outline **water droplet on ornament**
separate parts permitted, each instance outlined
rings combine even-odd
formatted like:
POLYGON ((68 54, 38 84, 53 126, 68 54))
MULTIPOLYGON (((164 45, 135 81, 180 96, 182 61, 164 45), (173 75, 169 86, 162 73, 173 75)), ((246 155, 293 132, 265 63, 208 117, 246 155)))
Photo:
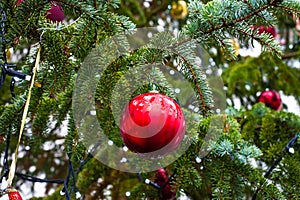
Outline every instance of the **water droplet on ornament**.
POLYGON ((135 100, 131 103, 135 106, 138 104, 138 101, 135 100))

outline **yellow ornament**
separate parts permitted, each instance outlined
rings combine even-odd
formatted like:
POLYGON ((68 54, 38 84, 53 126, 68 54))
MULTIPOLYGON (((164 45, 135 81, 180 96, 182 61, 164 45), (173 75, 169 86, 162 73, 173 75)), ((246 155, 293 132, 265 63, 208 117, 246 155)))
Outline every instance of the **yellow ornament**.
POLYGON ((6 54, 7 62, 10 62, 11 58, 11 53, 10 49, 6 49, 6 54))
MULTIPOLYGON (((229 39, 231 42, 234 49, 234 53, 233 54, 237 57, 239 54, 240 49, 240 45, 238 41, 239 40, 233 39, 229 39)), ((220 51, 223 55, 225 53, 223 48, 220 48, 220 51)))
POLYGON ((233 46, 235 50, 234 55, 237 56, 239 55, 240 45, 238 41, 234 39, 232 39, 233 46))
POLYGON ((181 0, 180 0, 176 2, 174 2, 172 3, 172 7, 170 11, 171 16, 175 19, 182 19, 186 17, 188 13, 187 3, 185 1, 181 0))

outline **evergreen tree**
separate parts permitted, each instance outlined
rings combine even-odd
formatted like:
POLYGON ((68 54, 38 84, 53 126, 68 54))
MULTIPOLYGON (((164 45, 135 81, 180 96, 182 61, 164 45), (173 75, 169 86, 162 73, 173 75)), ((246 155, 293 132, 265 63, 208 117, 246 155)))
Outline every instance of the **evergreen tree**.
MULTIPOLYGON (((297 25, 300 9, 300 3, 296 0, 191 0, 187 2, 166 0, 108 0, 55 0, 1 0, 0 49, 1 78, 0 83, 0 120, 1 176, 2 180, 1 193, 9 192, 10 187, 16 188, 22 195, 34 199, 169 199, 185 196, 191 199, 300 199, 300 182, 297 177, 300 172, 300 155, 298 137, 300 133, 299 111, 290 112, 292 105, 284 101, 281 109, 274 109, 265 102, 258 102, 259 94, 268 89, 280 92, 280 96, 293 96, 299 110, 300 96, 299 47, 297 25), (154 90, 175 100, 183 110, 186 126, 185 135, 177 151, 166 156, 151 158, 138 155, 126 147, 120 133, 119 123, 123 109, 133 97, 154 90), (257 56, 239 54, 240 48, 250 49, 261 45, 262 52, 257 56), (45 191, 37 191, 39 181, 44 183, 45 191), (275 27, 272 32, 265 27, 275 27)), ((282 100, 267 98, 271 104, 282 100)))

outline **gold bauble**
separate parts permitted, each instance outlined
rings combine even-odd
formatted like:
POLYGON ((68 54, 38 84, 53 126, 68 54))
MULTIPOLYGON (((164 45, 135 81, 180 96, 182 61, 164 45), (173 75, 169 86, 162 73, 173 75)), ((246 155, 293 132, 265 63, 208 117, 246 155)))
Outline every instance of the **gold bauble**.
MULTIPOLYGON (((240 45, 238 41, 239 40, 233 39, 229 39, 232 43, 232 45, 234 49, 234 53, 232 53, 236 56, 240 55, 239 54, 240 49, 240 45)), ((222 48, 220 48, 220 51, 223 55, 224 53, 224 49, 222 48)))
POLYGON ((233 46, 235 50, 234 55, 237 56, 239 55, 240 45, 238 41, 234 39, 232 39, 233 46))
POLYGON ((10 49, 6 49, 6 54, 7 62, 10 62, 11 58, 11 53, 10 49))
POLYGON ((185 1, 181 0, 180 0, 176 2, 174 2, 172 3, 172 7, 170 11, 170 13, 172 17, 172 18, 177 19, 182 19, 186 17, 188 13, 187 3, 185 1))

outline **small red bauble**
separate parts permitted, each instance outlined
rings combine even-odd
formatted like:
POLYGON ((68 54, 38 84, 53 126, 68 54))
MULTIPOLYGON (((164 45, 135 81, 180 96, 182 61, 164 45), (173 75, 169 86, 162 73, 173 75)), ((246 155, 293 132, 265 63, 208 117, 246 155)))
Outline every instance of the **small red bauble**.
POLYGON ((165 169, 161 168, 161 169, 156 170, 155 180, 154 182, 158 185, 162 187, 164 187, 161 192, 161 199, 167 200, 171 199, 175 199, 174 198, 177 192, 173 191, 171 184, 167 182, 169 178, 167 174, 165 169))
MULTIPOLYGON (((51 8, 48 10, 47 10, 46 14, 46 18, 54 22, 59 22, 63 21, 65 17, 62 7, 55 2, 56 1, 51 1, 51 8)), ((19 5, 24 1, 26 0, 17 0, 16 4, 19 5)))
POLYGON ((16 4, 19 5, 25 0, 17 0, 16 4))
POLYGON ((275 27, 269 26, 271 27, 259 26, 257 28, 259 34, 265 32, 263 33, 268 33, 272 35, 274 37, 276 37, 276 31, 275 27))
POLYGON ((148 92, 133 98, 125 108, 120 121, 120 133, 124 143, 131 151, 138 153, 151 153, 151 157, 162 156, 166 155, 174 151, 180 145, 185 133, 185 122, 184 115, 179 105, 171 98, 165 95, 154 92, 148 92))
POLYGON ((65 17, 62 7, 55 2, 52 2, 51 8, 47 11, 47 13, 46 18, 54 22, 56 21, 59 22, 63 21, 65 17))
POLYGON ((8 189, 7 191, 9 199, 10 200, 22 200, 22 198, 20 194, 17 190, 13 189, 8 189))
POLYGON ((266 106, 271 108, 272 109, 279 111, 282 107, 282 101, 279 93, 274 90, 264 90, 260 95, 258 99, 258 101, 264 103, 266 106))

